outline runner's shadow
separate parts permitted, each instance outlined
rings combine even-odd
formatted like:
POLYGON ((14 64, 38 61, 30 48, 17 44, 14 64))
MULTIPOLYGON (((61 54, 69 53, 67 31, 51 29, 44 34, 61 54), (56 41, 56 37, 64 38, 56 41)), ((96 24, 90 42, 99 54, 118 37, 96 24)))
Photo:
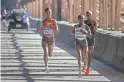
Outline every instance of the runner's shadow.
POLYGON ((68 53, 73 56, 77 58, 77 54, 75 49, 73 49, 75 48, 68 45, 56 40, 56 46, 60 48, 68 53))
POLYGON ((34 80, 30 77, 29 73, 29 69, 25 68, 26 61, 25 63, 23 59, 24 56, 22 54, 23 50, 21 50, 20 46, 18 46, 17 38, 16 37, 14 33, 12 34, 13 40, 13 44, 14 42, 13 46, 14 46, 16 50, 17 50, 19 51, 14 54, 18 54, 19 61, 21 62, 21 66, 19 67, 23 68, 23 74, 27 80, 29 82, 34 82, 34 80))

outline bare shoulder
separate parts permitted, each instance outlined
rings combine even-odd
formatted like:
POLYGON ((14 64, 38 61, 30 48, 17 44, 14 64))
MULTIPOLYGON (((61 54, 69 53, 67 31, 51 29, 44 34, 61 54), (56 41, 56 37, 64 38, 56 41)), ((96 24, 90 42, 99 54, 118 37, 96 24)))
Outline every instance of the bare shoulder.
POLYGON ((96 28, 97 25, 97 21, 93 20, 93 23, 96 28))
POLYGON ((57 22, 56 19, 51 19, 52 22, 56 23, 57 22))

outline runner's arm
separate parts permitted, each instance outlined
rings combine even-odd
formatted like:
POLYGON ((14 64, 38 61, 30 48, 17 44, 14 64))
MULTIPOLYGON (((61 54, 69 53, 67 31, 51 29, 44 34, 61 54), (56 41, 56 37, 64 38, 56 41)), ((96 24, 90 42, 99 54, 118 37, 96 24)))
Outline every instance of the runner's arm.
POLYGON ((97 25, 96 21, 93 21, 92 24, 93 30, 96 34, 97 27, 97 25))
POLYGON ((80 31, 83 33, 87 35, 87 36, 91 36, 91 32, 87 24, 85 27, 85 28, 87 32, 86 32, 82 30, 80 31))
MULTIPOLYGON (((43 28, 37 28, 37 32, 43 32, 43 28)), ((42 25, 40 26, 43 26, 43 22, 42 25)))
POLYGON ((58 32, 59 31, 58 26, 56 21, 56 19, 54 23, 55 25, 55 32, 58 32))
POLYGON ((90 37, 92 35, 88 25, 86 25, 87 35, 88 36, 90 37))
POLYGON ((74 35, 75 33, 75 29, 76 25, 74 25, 71 35, 74 35))
POLYGON ((37 32, 43 32, 43 29, 37 28, 37 32))
POLYGON ((54 32, 60 31, 58 30, 58 26, 56 20, 53 20, 53 24, 50 24, 50 28, 54 30, 54 32))

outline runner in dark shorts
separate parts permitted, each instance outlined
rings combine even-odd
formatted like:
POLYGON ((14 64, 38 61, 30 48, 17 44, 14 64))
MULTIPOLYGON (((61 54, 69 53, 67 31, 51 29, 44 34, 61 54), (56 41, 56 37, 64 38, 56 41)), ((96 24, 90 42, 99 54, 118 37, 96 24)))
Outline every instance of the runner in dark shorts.
MULTIPOLYGON (((95 40, 95 35, 97 28, 96 29, 97 24, 96 26, 96 21, 95 21, 91 19, 92 15, 92 12, 91 11, 87 11, 86 14, 87 20, 84 21, 84 23, 88 25, 90 28, 91 34, 92 36, 91 37, 87 37, 88 45, 88 69, 90 66, 90 65, 92 58, 92 54, 94 50, 95 40)), ((90 69, 85 70, 87 71, 87 74, 89 74, 89 70, 90 69)))
MULTIPOLYGON (((79 24, 75 25, 73 31, 74 36, 75 34, 75 40, 76 48, 78 56, 78 61, 79 71, 79 75, 81 75, 81 58, 84 63, 83 69, 82 70, 88 69, 87 68, 87 60, 88 62, 87 58, 86 54, 87 55, 86 51, 87 53, 88 45, 86 37, 87 37, 91 35, 90 30, 86 24, 84 24, 84 16, 82 15, 80 15, 78 16, 79 24)), ((86 76, 86 72, 84 70, 84 72, 86 76)))

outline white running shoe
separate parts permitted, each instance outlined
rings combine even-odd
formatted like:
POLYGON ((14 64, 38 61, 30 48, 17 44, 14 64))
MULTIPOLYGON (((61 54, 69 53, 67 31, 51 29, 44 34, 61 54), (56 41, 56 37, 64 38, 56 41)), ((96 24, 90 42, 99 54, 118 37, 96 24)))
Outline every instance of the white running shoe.
POLYGON ((46 73, 49 73, 50 71, 48 67, 46 67, 45 70, 46 73))

